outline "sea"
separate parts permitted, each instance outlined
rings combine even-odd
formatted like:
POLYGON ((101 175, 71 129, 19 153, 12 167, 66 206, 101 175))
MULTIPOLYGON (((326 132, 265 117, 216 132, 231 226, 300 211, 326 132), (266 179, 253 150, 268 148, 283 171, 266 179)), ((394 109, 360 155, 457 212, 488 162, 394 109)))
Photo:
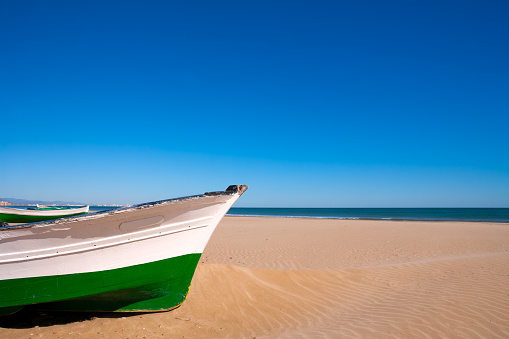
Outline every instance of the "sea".
POLYGON ((426 221, 451 221, 484 222, 509 223, 509 208, 240 208, 232 207, 226 215, 242 216, 278 217, 293 218, 343 219, 376 220, 426 221))
MULTIPOLYGON (((415 221, 451 221, 484 222, 509 223, 509 208, 241 208, 233 207, 228 211, 227 215, 236 216, 280 217, 289 218, 306 218, 329 219, 388 220, 415 221)), ((90 212, 104 211, 119 208, 118 206, 96 206, 90 205, 90 212)), ((25 208, 29 206, 11 206, 18 208, 25 208)))

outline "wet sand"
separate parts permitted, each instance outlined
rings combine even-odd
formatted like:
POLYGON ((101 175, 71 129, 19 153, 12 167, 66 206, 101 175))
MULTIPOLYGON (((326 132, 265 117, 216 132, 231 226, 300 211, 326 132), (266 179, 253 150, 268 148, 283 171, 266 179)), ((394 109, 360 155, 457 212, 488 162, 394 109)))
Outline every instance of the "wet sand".
POLYGON ((0 338, 70 337, 137 338, 227 337, 234 338, 272 337, 285 338, 305 337, 318 338, 509 338, 509 224, 444 222, 414 222, 281 218, 227 217, 219 224, 200 261, 188 298, 181 307, 169 312, 142 314, 59 313, 43 314, 28 310, 16 316, 0 320, 0 338))

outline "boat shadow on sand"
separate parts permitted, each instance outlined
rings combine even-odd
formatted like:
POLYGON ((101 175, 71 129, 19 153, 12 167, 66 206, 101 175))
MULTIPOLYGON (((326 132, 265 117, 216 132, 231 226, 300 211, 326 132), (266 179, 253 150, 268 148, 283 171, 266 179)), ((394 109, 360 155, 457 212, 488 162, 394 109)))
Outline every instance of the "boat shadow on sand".
POLYGON ((137 316, 145 313, 143 312, 130 312, 126 313, 105 312, 75 312, 53 311, 43 311, 35 307, 27 306, 22 310, 13 314, 0 317, 0 328, 21 329, 25 329, 37 327, 47 327, 55 325, 63 325, 78 322, 88 321, 100 318, 127 318, 137 316))

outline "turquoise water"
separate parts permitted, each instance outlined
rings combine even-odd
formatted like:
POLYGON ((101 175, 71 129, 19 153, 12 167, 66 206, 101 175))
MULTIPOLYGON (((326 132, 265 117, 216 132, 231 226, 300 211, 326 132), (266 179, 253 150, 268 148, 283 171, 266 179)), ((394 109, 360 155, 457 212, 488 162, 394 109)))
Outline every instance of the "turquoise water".
POLYGON ((322 218, 341 219, 385 220, 403 220, 426 221, 459 221, 482 222, 492 222, 509 223, 509 208, 236 208, 234 207, 229 210, 228 215, 259 216, 292 217, 322 218))
POLYGON ((104 211, 119 208, 121 207, 117 206, 90 206, 89 209, 90 212, 93 212, 104 211))

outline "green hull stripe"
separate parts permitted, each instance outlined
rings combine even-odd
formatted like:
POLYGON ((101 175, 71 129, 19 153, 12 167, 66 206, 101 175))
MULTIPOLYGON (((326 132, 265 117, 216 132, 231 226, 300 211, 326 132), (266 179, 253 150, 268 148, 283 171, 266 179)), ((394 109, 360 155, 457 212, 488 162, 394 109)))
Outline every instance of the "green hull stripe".
POLYGON ((171 309, 181 304, 185 299, 195 270, 201 254, 190 254, 149 263, 122 268, 97 272, 4 280, 0 282, 0 315, 11 313, 18 306, 32 304, 49 303, 40 306, 47 309, 93 311, 154 311, 171 309))
POLYGON ((0 222, 15 223, 27 223, 43 221, 56 219, 79 215, 84 214, 88 214, 86 213, 79 213, 63 215, 49 216, 38 216, 22 215, 10 214, 0 213, 0 222))

